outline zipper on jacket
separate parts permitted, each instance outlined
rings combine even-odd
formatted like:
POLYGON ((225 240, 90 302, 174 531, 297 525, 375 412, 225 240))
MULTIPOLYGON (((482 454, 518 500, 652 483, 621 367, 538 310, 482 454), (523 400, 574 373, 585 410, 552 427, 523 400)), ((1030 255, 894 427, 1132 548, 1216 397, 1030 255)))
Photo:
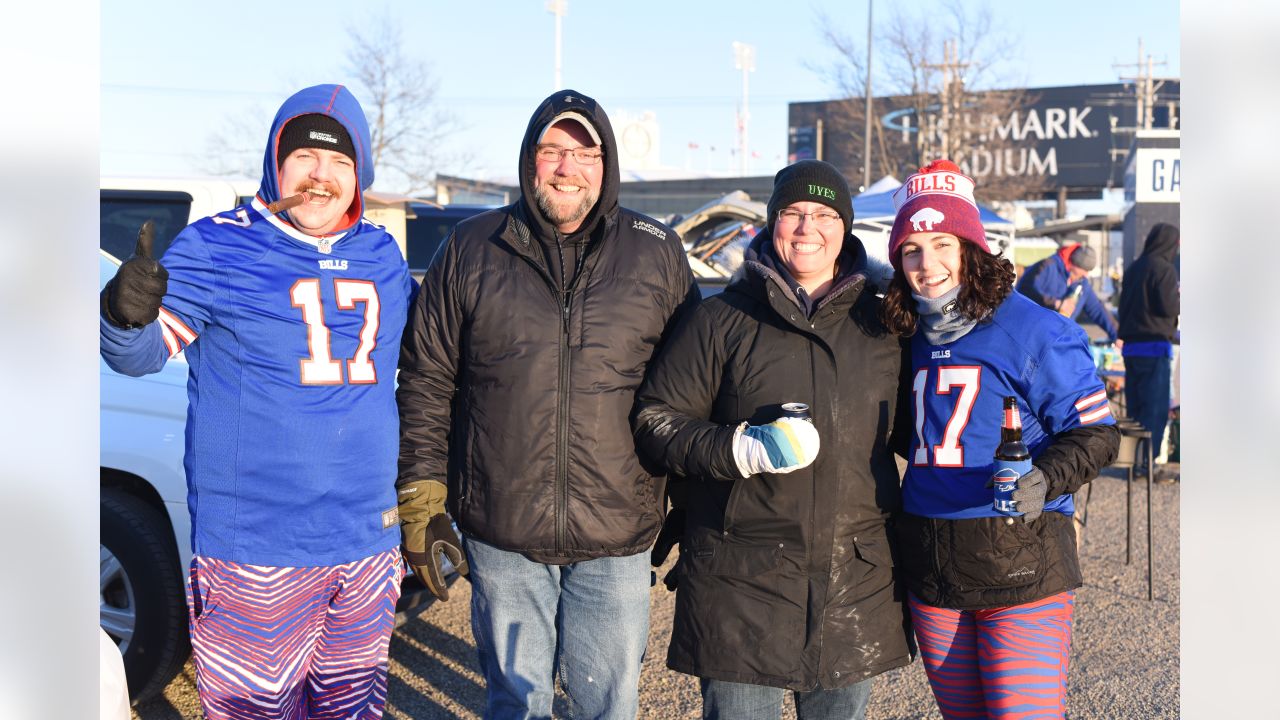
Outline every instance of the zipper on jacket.
POLYGON ((561 341, 559 345, 559 386, 557 416, 555 500, 556 554, 564 554, 566 543, 567 513, 567 493, 568 413, 570 362, 570 324, 572 289, 563 292, 561 341))

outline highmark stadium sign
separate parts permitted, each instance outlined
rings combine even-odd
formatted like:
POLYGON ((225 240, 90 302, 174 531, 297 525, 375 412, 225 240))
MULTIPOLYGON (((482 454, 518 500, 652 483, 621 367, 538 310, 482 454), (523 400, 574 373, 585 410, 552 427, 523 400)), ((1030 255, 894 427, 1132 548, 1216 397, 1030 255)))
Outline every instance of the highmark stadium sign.
MULTIPOLYGON (((951 125, 966 128, 978 140, 974 149, 954 159, 966 173, 975 177, 1032 175, 1045 176, 1053 187, 1096 188, 1120 186, 1133 133, 1116 130, 1135 125, 1134 92, 1130 85, 1114 84, 1026 89, 1021 105, 997 115, 961 111, 951 125)), ((848 107, 841 101, 790 104, 789 161, 816 157, 818 147, 823 147, 823 158, 850 172, 861 167, 861 127, 853 128, 841 123, 848 107), (818 119, 822 119, 822 138, 818 138, 818 119)), ((937 133, 940 109, 934 106, 919 114, 906 97, 875 98, 874 106, 888 152, 904 154, 914 146, 919 132, 937 133)), ((1179 115, 1179 82, 1169 81, 1163 84, 1152 113, 1156 127, 1176 126, 1179 115)))

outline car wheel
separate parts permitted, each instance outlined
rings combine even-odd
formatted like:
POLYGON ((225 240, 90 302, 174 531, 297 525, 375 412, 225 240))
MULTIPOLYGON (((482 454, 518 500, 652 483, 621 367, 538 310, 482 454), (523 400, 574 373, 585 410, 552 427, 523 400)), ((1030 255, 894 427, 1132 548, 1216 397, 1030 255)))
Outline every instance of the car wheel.
POLYGON ((163 514, 140 499, 117 490, 104 488, 100 494, 100 625, 119 647, 123 656, 130 696, 136 702, 159 694, 182 667, 190 653, 186 604, 182 574, 169 523, 163 514))

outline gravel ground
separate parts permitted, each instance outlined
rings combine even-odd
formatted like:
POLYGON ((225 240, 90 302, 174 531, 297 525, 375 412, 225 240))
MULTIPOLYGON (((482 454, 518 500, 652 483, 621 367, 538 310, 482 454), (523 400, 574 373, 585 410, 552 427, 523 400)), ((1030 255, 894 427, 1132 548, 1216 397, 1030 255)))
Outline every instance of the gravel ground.
MULTIPOLYGON (((1082 557, 1085 585, 1077 593, 1067 709, 1069 718, 1175 718, 1179 717, 1179 483, 1154 485, 1154 601, 1146 600, 1146 483, 1136 482, 1133 489, 1133 563, 1125 565, 1125 480, 1120 472, 1109 469, 1094 484, 1082 557)), ((470 585, 459 581, 449 602, 431 605, 403 623, 393 637, 387 718, 425 720, 481 717, 484 699, 469 623, 470 585)), ((698 718, 700 704, 696 679, 664 668, 675 597, 660 585, 652 591, 651 635, 640 687, 640 718, 669 719, 698 718)), ((878 677, 867 714, 870 719, 940 718, 919 661, 878 677)), ((146 720, 200 717, 190 662, 159 698, 135 709, 133 717, 146 720)), ((557 700, 556 717, 565 717, 563 698, 557 700)), ((796 717, 788 699, 783 718, 796 717)))

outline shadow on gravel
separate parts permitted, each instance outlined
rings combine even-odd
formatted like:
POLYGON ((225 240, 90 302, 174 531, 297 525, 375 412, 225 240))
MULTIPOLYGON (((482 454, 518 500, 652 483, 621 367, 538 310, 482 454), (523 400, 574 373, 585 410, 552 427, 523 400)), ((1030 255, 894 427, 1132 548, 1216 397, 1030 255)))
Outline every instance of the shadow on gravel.
POLYGON ((133 708, 134 715, 141 720, 183 720, 183 716, 164 696, 160 696, 133 708))
POLYGON ((411 686, 393 672, 389 680, 388 704, 403 709, 413 718, 452 718, 457 716, 431 698, 436 692, 449 697, 453 703, 479 715, 483 714, 485 699, 484 687, 473 678, 460 672, 444 660, 480 675, 474 647, 461 639, 419 619, 413 619, 402 625, 393 636, 390 645, 390 658, 429 682, 435 689, 425 691, 411 686), (431 649, 434 654, 429 654, 407 641, 412 640, 422 646, 431 649))
POLYGON ((139 720, 183 720, 193 717, 198 717, 198 710, 192 710, 186 714, 167 696, 172 692, 186 695, 194 700, 196 696, 195 686, 194 667, 190 659, 166 689, 165 693, 132 708, 133 717, 139 720))

